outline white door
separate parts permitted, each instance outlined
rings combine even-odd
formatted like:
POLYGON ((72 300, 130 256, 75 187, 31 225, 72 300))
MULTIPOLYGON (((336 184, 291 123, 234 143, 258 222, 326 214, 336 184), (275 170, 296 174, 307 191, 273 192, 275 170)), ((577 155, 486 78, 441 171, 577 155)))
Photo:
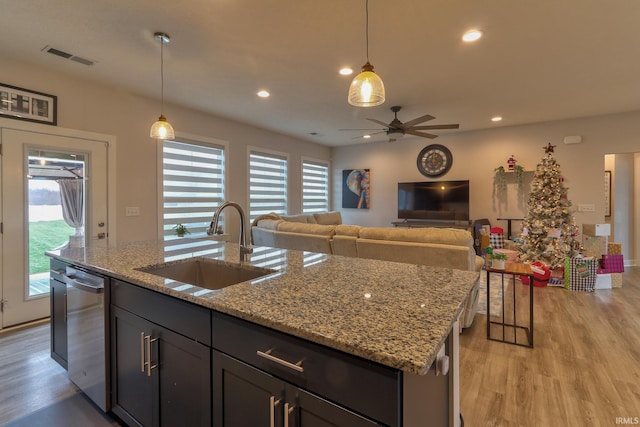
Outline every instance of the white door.
POLYGON ((2 248, 1 252, 2 272, 0 287, 0 328, 11 326, 49 316, 50 310, 47 259, 42 253, 70 240, 75 247, 105 245, 108 234, 107 207, 107 172, 108 144, 103 140, 95 140, 78 137, 57 135, 33 131, 1 128, 2 154, 1 177, 2 199, 2 248), (82 227, 70 227, 61 219, 60 206, 48 205, 32 207, 34 189, 47 188, 46 183, 54 185, 61 168, 70 171, 82 182, 84 203, 83 222, 82 227), (47 171, 38 174, 37 180, 29 176, 31 162, 40 161, 44 170, 51 163, 51 177, 47 178, 47 171), (53 239, 57 234, 62 236, 62 241, 53 239))

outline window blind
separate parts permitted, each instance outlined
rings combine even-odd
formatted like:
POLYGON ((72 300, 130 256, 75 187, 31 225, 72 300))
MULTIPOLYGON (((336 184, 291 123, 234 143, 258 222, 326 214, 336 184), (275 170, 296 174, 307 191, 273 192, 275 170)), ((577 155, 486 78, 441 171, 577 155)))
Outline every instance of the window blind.
POLYGON ((274 212, 280 214, 287 214, 287 157, 251 151, 249 162, 249 213, 250 217, 249 221, 252 222, 257 216, 274 212))
POLYGON ((329 210, 329 181, 328 179, 329 169, 328 165, 317 162, 307 161, 303 161, 302 166, 302 213, 325 212, 329 210))
MULTIPOLYGON (((225 151, 222 147, 175 141, 164 141, 163 146, 163 232, 165 243, 165 252, 170 254, 169 258, 179 258, 182 253, 193 252, 198 244, 206 246, 211 244, 206 240, 199 241, 190 239, 188 246, 184 240, 175 236, 173 228, 176 224, 184 224, 190 232, 190 237, 204 237, 216 207, 224 200, 225 190, 225 151)), ((213 254, 220 251, 221 247, 213 250, 213 254)))

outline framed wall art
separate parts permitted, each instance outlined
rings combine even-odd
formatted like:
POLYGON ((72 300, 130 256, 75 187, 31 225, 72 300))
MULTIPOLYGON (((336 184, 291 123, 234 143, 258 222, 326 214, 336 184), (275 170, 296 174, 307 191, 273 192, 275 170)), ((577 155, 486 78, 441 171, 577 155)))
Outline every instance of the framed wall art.
POLYGON ((349 170, 343 170, 343 175, 342 208, 370 209, 370 194, 371 190, 370 175, 370 169, 351 169, 349 170))
POLYGON ((0 117, 10 118, 34 122, 51 125, 57 125, 57 97, 52 95, 0 83, 0 117))

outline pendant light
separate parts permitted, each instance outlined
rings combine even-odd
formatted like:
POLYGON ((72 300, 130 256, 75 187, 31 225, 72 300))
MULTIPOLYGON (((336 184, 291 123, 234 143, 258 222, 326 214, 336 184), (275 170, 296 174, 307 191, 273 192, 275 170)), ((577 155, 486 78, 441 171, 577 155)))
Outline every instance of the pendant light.
POLYGON ((160 69, 161 81, 161 113, 157 121, 152 126, 150 132, 150 137, 161 140, 174 139, 175 135, 174 131, 170 123, 166 119, 163 113, 164 103, 164 86, 163 63, 163 46, 170 42, 170 38, 167 34, 160 32, 156 32, 153 37, 161 42, 161 65, 160 69))
POLYGON ((380 105, 385 102, 385 94, 384 85, 380 77, 374 72, 374 68, 369 61, 369 25, 368 0, 366 0, 366 64, 362 67, 362 71, 353 80, 349 88, 348 99, 349 104, 360 107, 370 107, 380 105))

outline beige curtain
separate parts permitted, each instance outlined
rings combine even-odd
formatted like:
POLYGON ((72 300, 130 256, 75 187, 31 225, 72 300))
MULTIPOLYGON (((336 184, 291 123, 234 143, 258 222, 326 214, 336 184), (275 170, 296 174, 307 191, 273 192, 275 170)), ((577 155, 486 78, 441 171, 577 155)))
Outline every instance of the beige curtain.
POLYGON ((84 226, 84 202, 83 179, 61 179, 55 181, 59 184, 63 213, 63 217, 66 223, 77 230, 84 226))

